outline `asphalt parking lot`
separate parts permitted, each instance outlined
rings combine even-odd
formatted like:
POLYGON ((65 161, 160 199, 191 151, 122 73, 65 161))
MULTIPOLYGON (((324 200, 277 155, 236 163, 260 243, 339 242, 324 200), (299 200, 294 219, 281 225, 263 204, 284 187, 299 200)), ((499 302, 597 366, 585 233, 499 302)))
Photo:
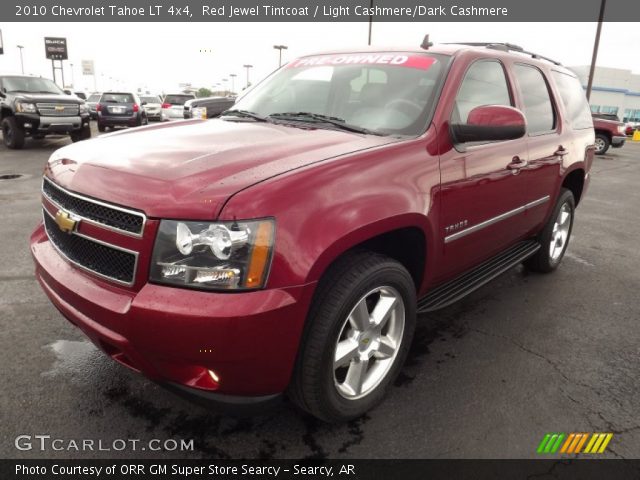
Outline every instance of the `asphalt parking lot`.
POLYGON ((0 181, 0 363, 4 372, 0 400, 0 458, 112 458, 141 457, 276 458, 328 457, 338 458, 535 458, 538 444, 546 432, 614 432, 614 436, 604 457, 640 458, 640 297, 640 221, 640 144, 628 144, 596 159, 589 191, 579 207, 573 237, 562 267, 552 275, 535 275, 516 268, 450 308, 421 318, 408 363, 386 401, 365 417, 344 425, 326 425, 301 414, 289 405, 259 415, 235 418, 206 410, 177 397, 101 354, 50 304, 34 280, 27 238, 40 217, 39 198, 40 175, 45 161, 54 149, 70 141, 65 137, 28 142, 25 151, 11 151, 0 145, 0 174, 24 174, 23 178, 0 181), (121 452, 19 451, 14 447, 14 437, 24 434, 66 439, 194 439, 194 452, 125 451, 121 452))

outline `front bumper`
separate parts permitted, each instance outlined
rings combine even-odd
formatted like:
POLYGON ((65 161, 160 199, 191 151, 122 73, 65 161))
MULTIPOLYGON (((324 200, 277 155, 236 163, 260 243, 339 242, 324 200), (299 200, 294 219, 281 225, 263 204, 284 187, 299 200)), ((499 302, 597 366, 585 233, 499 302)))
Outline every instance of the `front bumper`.
POLYGON ((63 259, 48 240, 43 226, 39 225, 31 236, 31 251, 35 262, 36 278, 51 301, 68 320, 78 327, 101 349, 115 360, 160 383, 172 385, 180 391, 205 392, 217 403, 243 404, 257 402, 270 402, 287 387, 296 357, 304 321, 315 284, 287 288, 240 293, 218 293, 175 288, 146 283, 138 290, 117 286, 77 269, 63 259), (209 369, 220 379, 216 385, 202 381, 209 369))
POLYGON ((611 146, 614 148, 618 148, 622 147, 625 143, 628 137, 624 136, 614 136, 612 137, 611 146))
POLYGON ((55 133, 62 134, 67 134, 79 130, 88 125, 90 120, 89 113, 85 113, 77 116, 42 116, 36 113, 16 113, 15 117, 18 123, 27 133, 34 134, 51 134, 55 133))

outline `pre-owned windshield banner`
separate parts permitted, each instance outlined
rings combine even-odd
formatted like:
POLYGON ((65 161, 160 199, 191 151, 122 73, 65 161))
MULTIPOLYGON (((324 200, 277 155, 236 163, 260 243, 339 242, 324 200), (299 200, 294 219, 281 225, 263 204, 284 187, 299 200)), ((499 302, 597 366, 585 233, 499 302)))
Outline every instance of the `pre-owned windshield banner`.
MULTIPOLYGON (((0 21, 27 22, 120 22, 128 21, 149 22, 352 22, 373 20, 377 22, 462 22, 466 21, 485 22, 580 22, 597 21, 602 0, 559 1, 555 0, 416 0, 268 0, 183 0, 179 1, 165 0, 8 0, 0 2, 0 21)), ((631 22, 640 20, 640 2, 633 0, 607 0, 605 22, 631 22)), ((539 35, 557 35, 559 41, 563 41, 561 29, 557 31, 542 29, 539 35)))

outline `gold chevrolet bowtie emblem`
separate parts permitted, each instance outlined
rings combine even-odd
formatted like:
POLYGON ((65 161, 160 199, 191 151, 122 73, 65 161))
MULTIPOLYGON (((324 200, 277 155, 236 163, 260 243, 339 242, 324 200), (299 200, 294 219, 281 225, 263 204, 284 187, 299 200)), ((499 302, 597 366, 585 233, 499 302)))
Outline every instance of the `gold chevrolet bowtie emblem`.
POLYGON ((64 111, 65 107, 62 105, 57 105, 53 108, 55 108, 55 111, 62 112, 60 111, 64 111))
POLYGON ((62 210, 58 210, 55 216, 55 221, 58 226, 60 230, 66 233, 72 233, 75 229, 79 221, 73 218, 69 213, 62 210))

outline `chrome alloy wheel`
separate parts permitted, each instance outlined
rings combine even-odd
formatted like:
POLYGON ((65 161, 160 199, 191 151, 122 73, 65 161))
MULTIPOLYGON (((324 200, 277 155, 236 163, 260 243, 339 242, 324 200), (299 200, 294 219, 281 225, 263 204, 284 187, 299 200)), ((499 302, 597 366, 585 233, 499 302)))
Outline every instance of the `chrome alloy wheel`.
POLYGON ((555 221, 552 232, 549 247, 549 256, 552 262, 558 261, 562 254, 568 240, 571 223, 571 218, 572 214, 570 206, 568 203, 564 203, 561 208, 555 221))
POLYGON ((344 398, 354 400, 364 397, 376 388, 386 376, 393 364, 401 345, 405 324, 405 308, 403 298, 395 288, 388 286, 383 286, 370 291, 359 300, 343 323, 334 351, 334 383, 339 394, 344 398))
POLYGON ((595 141, 596 153, 599 153, 603 151, 605 147, 605 142, 602 138, 598 137, 596 137, 595 141))

